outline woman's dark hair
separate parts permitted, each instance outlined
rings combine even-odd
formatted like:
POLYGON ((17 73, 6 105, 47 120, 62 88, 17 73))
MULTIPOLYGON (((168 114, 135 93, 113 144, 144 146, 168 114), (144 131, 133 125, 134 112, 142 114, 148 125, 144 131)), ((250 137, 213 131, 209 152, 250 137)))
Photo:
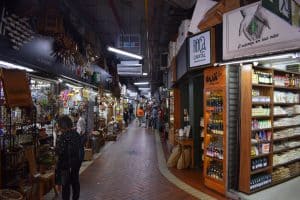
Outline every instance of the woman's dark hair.
POLYGON ((68 115, 63 115, 61 116, 60 116, 58 120, 58 124, 59 128, 64 129, 62 130, 67 130, 72 128, 73 127, 73 123, 71 119, 68 115))

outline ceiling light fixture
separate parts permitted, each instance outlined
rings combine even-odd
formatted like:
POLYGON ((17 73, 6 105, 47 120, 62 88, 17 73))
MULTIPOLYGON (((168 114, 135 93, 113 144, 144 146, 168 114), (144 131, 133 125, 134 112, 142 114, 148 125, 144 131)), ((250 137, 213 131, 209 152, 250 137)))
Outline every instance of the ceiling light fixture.
POLYGON ((281 55, 272 56, 257 58, 250 59, 244 60, 235 61, 222 63, 215 63, 214 66, 229 65, 234 64, 247 63, 252 62, 272 60, 279 59, 292 58, 296 56, 298 54, 294 54, 290 53, 289 54, 285 54, 281 55))
POLYGON ((140 90, 150 90, 150 88, 137 88, 140 90))
POLYGON ((66 86, 76 89, 80 89, 84 87, 77 86, 67 83, 66 82, 66 86))
POLYGON ((138 82, 134 83, 134 85, 146 85, 150 83, 148 82, 138 82))
POLYGON ((135 59, 142 60, 143 58, 142 56, 135 54, 125 51, 112 47, 108 47, 107 49, 108 51, 123 55, 128 57, 135 58, 135 59))
POLYGON ((144 73, 141 75, 146 76, 148 75, 148 73, 144 73))
POLYGON ((8 69, 15 69, 24 70, 28 72, 33 72, 35 71, 29 68, 25 67, 15 64, 3 61, 0 61, 0 66, 1 66, 8 69))

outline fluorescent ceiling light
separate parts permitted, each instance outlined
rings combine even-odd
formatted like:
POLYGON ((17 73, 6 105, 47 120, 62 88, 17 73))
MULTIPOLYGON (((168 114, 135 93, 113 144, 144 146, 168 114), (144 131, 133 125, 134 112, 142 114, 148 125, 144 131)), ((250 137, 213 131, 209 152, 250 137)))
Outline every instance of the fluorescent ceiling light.
POLYGON ((121 61, 119 65, 118 63, 118 66, 142 66, 141 62, 140 64, 139 61, 121 61))
POLYGON ((142 64, 117 64, 117 67, 125 67, 132 66, 130 67, 142 66, 142 64))
POLYGON ((150 88, 137 88, 140 90, 150 90, 150 88))
POLYGON ((282 55, 272 56, 257 58, 250 59, 244 60, 236 61, 221 63, 215 63, 214 66, 221 65, 229 65, 234 64, 247 63, 251 62, 264 61, 278 59, 292 58, 296 56, 296 54, 284 54, 282 55))
POLYGON ((76 89, 80 89, 84 87, 79 86, 71 85, 73 84, 66 83, 66 86, 76 89))
POLYGON ((148 75, 148 73, 144 73, 141 75, 146 76, 148 75))
POLYGON ((11 63, 6 62, 4 61, 0 61, 0 66, 1 66, 8 69, 15 69, 24 70, 28 72, 33 72, 35 71, 29 68, 18 65, 11 63))
POLYGON ((115 53, 123 55, 129 57, 134 58, 140 60, 144 59, 143 58, 142 56, 135 54, 125 51, 115 48, 111 47, 108 47, 107 50, 115 53))
POLYGON ((134 83, 134 85, 146 85, 150 83, 148 82, 138 82, 134 83))

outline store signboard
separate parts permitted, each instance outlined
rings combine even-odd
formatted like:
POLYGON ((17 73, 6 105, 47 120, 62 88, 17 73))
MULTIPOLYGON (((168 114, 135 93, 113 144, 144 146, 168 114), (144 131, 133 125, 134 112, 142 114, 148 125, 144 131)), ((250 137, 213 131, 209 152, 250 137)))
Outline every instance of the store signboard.
POLYGON ((189 38, 189 67, 198 67, 207 65, 211 64, 211 33, 210 31, 206 31, 196 35, 189 38))
POLYGON ((205 71, 204 76, 205 88, 213 87, 217 87, 226 85, 226 70, 225 66, 220 66, 222 67, 215 67, 207 68, 205 71))
POLYGON ((31 93, 29 85, 29 82, 25 71, 9 69, 2 69, 1 72, 1 79, 3 84, 3 88, 5 97, 5 105, 9 107, 9 108, 20 107, 32 107, 33 105, 31 93))
POLYGON ((262 6, 260 1, 224 14, 223 17, 223 59, 226 60, 234 59, 244 57, 250 57, 291 50, 300 49, 300 28, 296 26, 293 26, 288 22, 262 6))

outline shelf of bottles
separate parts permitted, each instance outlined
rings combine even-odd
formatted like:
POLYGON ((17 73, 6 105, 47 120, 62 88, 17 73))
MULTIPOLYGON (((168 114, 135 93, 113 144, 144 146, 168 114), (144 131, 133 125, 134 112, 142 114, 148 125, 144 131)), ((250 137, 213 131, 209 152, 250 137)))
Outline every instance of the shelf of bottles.
POLYGON ((206 120, 207 118, 206 127, 206 137, 205 156, 207 163, 206 176, 214 179, 218 181, 223 181, 224 175, 223 176, 224 167, 223 163, 224 157, 224 131, 225 133, 224 126, 224 105, 224 95, 222 90, 216 90, 212 91, 206 92, 207 95, 206 100, 206 120))
POLYGON ((271 166, 271 157, 272 137, 273 131, 272 126, 273 120, 271 110, 272 112, 272 102, 273 82, 273 72, 270 70, 265 70, 257 68, 252 69, 252 107, 251 114, 252 112, 251 131, 251 160, 250 187, 250 191, 261 189, 267 185, 271 184, 272 177, 270 172, 271 166))
MULTIPOLYGON (((245 174, 245 178, 240 177, 240 190, 247 193, 252 193, 285 181, 296 176, 300 176, 300 74, 271 68, 257 67, 253 66, 249 72, 246 68, 242 70, 242 76, 246 81, 242 83, 242 87, 252 90, 252 94, 250 103, 246 102, 249 99, 243 100, 247 103, 242 104, 242 113, 251 111, 251 116, 250 121, 245 122, 246 125, 242 126, 249 130, 249 135, 245 133, 241 135, 250 138, 250 167, 249 169, 248 159, 243 159, 244 164, 241 163, 241 173, 245 174), (253 87, 245 87, 245 85, 250 83, 250 79, 253 87)), ((243 151, 248 151, 246 146, 248 146, 249 142, 245 141, 242 147, 243 151)), ((248 98, 246 92, 244 92, 242 98, 248 98)))

